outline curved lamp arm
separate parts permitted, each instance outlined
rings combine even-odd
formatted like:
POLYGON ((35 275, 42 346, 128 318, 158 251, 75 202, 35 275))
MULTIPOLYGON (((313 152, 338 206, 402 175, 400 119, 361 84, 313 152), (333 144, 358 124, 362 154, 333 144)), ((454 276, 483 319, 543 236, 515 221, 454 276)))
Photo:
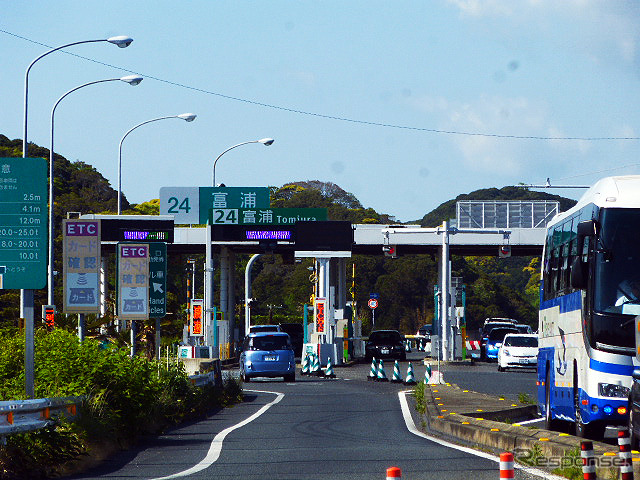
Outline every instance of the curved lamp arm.
POLYGON ((34 64, 42 58, 54 52, 67 47, 88 43, 107 42, 114 44, 121 48, 125 48, 133 42, 133 38, 126 36, 118 36, 105 39, 87 40, 66 44, 47 51, 39 56, 31 62, 25 72, 24 89, 24 109, 23 132, 23 158, 28 157, 27 125, 28 123, 28 79, 30 71, 34 64))
POLYGON ((218 161, 224 154, 233 149, 246 144, 257 143, 261 143, 266 146, 270 146, 275 140, 271 138, 263 138, 263 139, 251 141, 248 141, 240 143, 228 148, 221 153, 214 161, 213 165, 212 178, 212 186, 214 187, 216 186, 215 181, 215 173, 216 165, 218 161))
POLYGON ((120 215, 121 213, 121 176, 122 154, 122 146, 123 142, 128 135, 135 130, 140 127, 149 123, 150 123, 166 119, 175 118, 182 119, 188 122, 192 122, 196 117, 196 115, 192 113, 184 113, 184 114, 165 116, 152 119, 141 123, 133 127, 126 132, 122 138, 119 143, 118 168, 118 191, 117 210, 117 214, 120 215))
POLYGON ((54 105, 51 112, 50 133, 49 170, 49 222, 48 227, 49 231, 48 254, 48 271, 47 294, 47 300, 49 305, 54 305, 54 277, 53 273, 54 253, 53 249, 54 227, 53 221, 54 219, 54 181, 54 122, 56 109, 60 102, 70 94, 82 88, 95 84, 120 80, 133 86, 138 85, 144 78, 134 75, 124 77, 100 80, 86 83, 70 90, 60 97, 54 105))

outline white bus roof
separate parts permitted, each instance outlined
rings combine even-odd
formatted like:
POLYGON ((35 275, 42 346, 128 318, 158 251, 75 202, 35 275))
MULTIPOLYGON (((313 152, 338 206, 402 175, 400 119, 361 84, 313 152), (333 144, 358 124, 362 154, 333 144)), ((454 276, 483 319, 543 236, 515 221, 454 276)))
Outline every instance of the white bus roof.
POLYGON ((554 224, 558 221, 570 215, 574 212, 589 204, 594 204, 599 207, 610 208, 640 208, 640 175, 629 175, 627 176, 620 176, 606 177, 598 181, 584 193, 575 206, 570 209, 555 216, 549 224, 554 224))

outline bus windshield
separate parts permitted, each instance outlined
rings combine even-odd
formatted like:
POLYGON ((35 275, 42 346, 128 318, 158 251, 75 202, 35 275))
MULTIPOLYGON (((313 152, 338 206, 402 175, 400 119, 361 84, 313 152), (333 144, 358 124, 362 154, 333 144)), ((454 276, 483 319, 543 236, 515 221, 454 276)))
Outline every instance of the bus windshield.
POLYGON ((615 346, 633 347, 634 338, 633 331, 634 325, 633 316, 640 314, 640 209, 602 209, 601 214, 601 229, 595 257, 595 282, 594 295, 593 340, 596 344, 615 346))

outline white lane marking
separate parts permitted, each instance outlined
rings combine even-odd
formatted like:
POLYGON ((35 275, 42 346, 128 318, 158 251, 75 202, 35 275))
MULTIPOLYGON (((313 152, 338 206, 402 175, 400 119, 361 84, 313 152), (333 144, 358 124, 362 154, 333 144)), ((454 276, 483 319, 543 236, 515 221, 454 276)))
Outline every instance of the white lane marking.
MULTIPOLYGON (((439 444, 443 446, 457 450, 493 461, 499 464, 500 458, 490 454, 448 442, 439 438, 426 434, 417 429, 413 421, 406 397, 413 390, 405 390, 398 393, 403 417, 408 430, 413 434, 439 444)), ((514 464, 515 468, 520 469, 530 474, 538 476, 546 479, 557 480, 566 480, 566 477, 558 476, 532 467, 528 467, 518 464, 514 464)))
POLYGON ((284 394, 272 391, 250 390, 244 390, 248 392, 272 394, 277 396, 273 401, 263 406, 255 413, 246 419, 232 426, 225 429, 217 434, 212 441, 209 449, 204 459, 194 466, 188 469, 178 473, 163 477, 159 477, 151 480, 167 480, 187 476, 201 471, 209 467, 219 459, 224 440, 227 435, 233 431, 244 426, 257 418, 268 410, 272 406, 278 403, 284 398, 284 394))
POLYGON ((518 422, 517 423, 521 425, 525 425, 534 423, 538 423, 543 421, 546 419, 543 417, 539 417, 541 418, 538 418, 526 421, 518 422))

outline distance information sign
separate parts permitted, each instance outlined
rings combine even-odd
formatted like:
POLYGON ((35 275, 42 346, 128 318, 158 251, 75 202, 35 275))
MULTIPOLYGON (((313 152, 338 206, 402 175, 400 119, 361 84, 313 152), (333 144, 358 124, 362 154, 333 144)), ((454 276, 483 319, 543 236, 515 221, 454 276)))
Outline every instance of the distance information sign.
POLYGON ((42 158, 0 158, 0 289, 40 289, 46 287, 47 275, 48 203, 47 161, 42 158))

